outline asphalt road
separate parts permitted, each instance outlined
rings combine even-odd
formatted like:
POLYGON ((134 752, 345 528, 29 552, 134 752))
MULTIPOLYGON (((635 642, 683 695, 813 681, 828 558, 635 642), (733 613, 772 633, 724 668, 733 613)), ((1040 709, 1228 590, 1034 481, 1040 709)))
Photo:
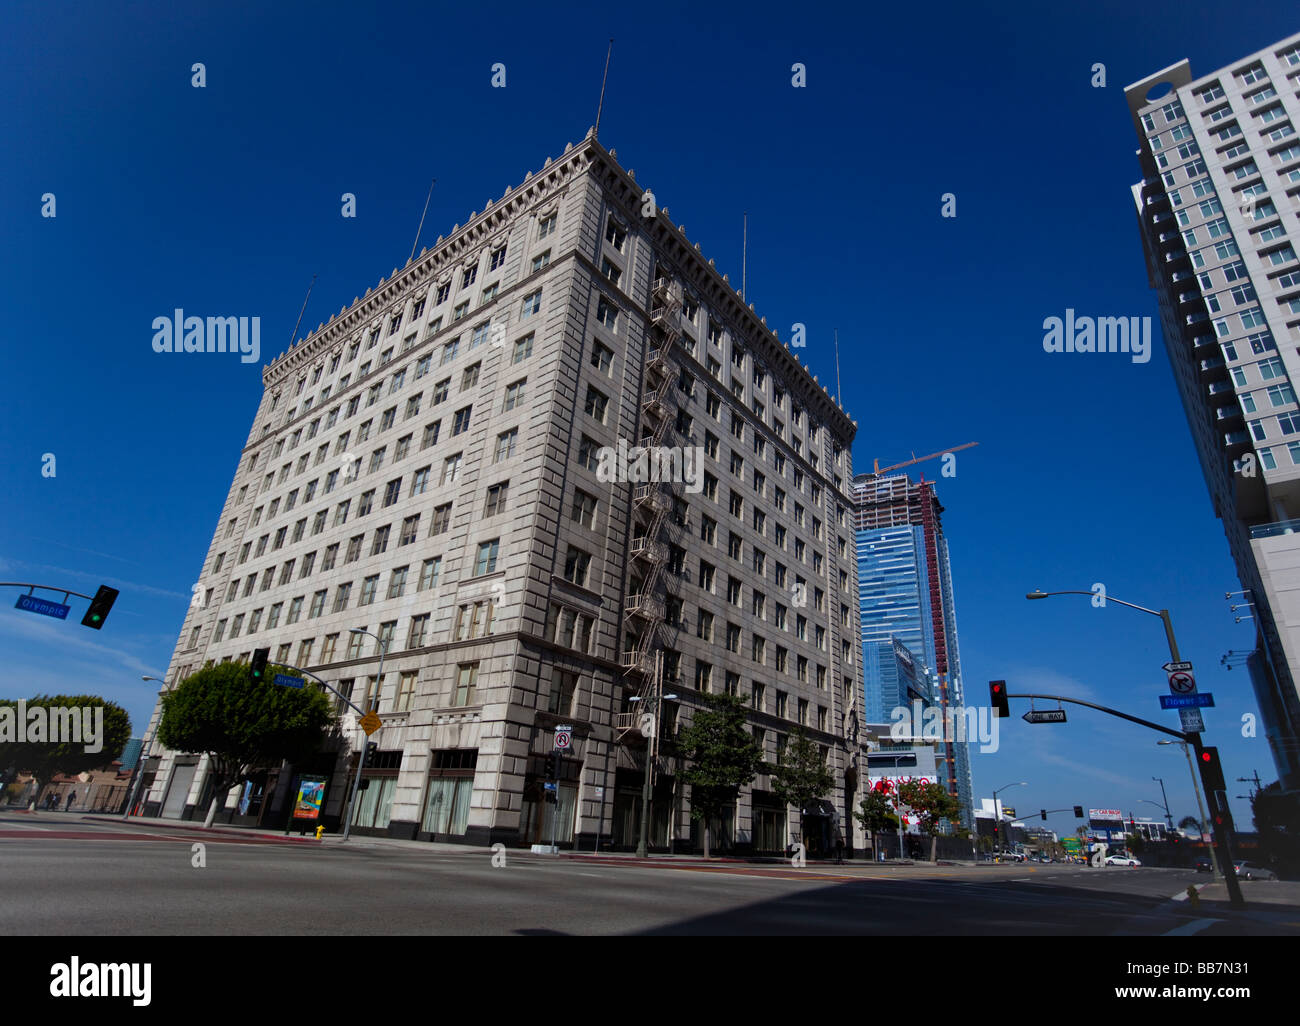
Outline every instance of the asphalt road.
POLYGON ((535 935, 573 934, 950 935, 1054 935, 1268 933, 1300 934, 1300 907, 1278 906, 1269 922, 1235 920, 1204 905, 1198 910, 1169 898, 1206 878, 1179 870, 1017 865, 971 867, 779 866, 677 864, 645 866, 626 860, 559 859, 506 850, 504 865, 494 866, 491 852, 267 841, 150 827, 148 823, 0 816, 0 853, 4 898, 0 905, 0 934, 77 936, 360 934, 535 935), (205 845, 205 867, 194 867, 191 846, 197 838, 205 845))

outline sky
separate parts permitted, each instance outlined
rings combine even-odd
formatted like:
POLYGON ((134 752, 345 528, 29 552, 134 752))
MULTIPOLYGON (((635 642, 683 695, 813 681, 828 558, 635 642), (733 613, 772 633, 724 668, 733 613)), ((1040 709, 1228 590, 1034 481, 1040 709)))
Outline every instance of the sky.
MULTIPOLYGON (((1176 727, 1177 714, 1158 709, 1168 655, 1159 619, 1076 595, 1028 603, 1026 591, 1105 588, 1114 598, 1170 611, 1184 657, 1216 700, 1203 741, 1220 746, 1227 778, 1276 779, 1264 738, 1242 736, 1241 717, 1258 712, 1245 670, 1220 667, 1224 652, 1253 648, 1253 623, 1235 623, 1224 593, 1241 588, 1213 513, 1162 342, 1144 365, 1123 354, 1046 354, 1043 320, 1065 314, 1155 317, 1129 188, 1141 176, 1123 86, 1187 57, 1200 76, 1296 31, 1293 5, 1280 3, 1006 4, 897 5, 886 11, 759 2, 705 4, 524 6, 189 3, 5 3, 0 22, 0 227, 5 243, 4 397, 0 577, 92 592, 103 582, 123 591, 102 632, 80 627, 81 600, 66 623, 0 605, 1 697, 93 692, 124 705, 142 733, 168 662, 261 393, 260 366, 287 347, 312 275, 317 276, 299 338, 407 261, 431 177, 437 179, 420 244, 428 245, 582 138, 594 122, 608 40, 615 39, 599 138, 735 282, 741 275, 743 214, 748 213, 747 297, 786 340, 795 321, 808 326, 804 360, 858 422, 853 461, 858 472, 973 441, 938 487, 951 551, 961 655, 970 700, 985 701, 988 680, 1095 701, 1176 727), (151 321, 174 310, 262 317, 262 361, 244 364, 233 354, 155 354, 151 321), (357 217, 341 217, 342 194, 356 195, 357 217), (192 86, 193 63, 205 64, 206 87, 192 86), (956 217, 941 217, 943 194, 954 195, 956 217), (505 65, 505 88, 491 87, 495 63, 505 65), (794 63, 805 65, 806 87, 792 86, 794 63), (58 216, 40 216, 48 192, 58 216)), ((1026 725, 1015 702, 996 752, 972 757, 976 797, 1021 780, 1001 797, 1020 811, 1083 805, 1160 818, 1161 776, 1175 820, 1196 812, 1186 764, 1177 746, 1156 747, 1156 733, 1075 706, 1066 725, 1026 725)), ((1250 828, 1249 803, 1232 801, 1239 828, 1250 828)), ((1068 834, 1075 820, 1062 814, 1048 824, 1068 834)), ((910 468, 936 478, 939 461, 910 468)))

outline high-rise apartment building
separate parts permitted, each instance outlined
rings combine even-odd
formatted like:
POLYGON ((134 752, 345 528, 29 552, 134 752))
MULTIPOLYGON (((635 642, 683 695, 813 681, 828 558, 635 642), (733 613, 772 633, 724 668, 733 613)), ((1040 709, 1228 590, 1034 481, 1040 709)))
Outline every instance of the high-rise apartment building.
MULTIPOLYGON (((708 691, 747 696, 751 728, 770 763, 798 728, 819 744, 836 776, 835 794, 808 814, 823 837, 850 826, 859 766, 860 658, 849 489, 854 423, 635 180, 590 134, 274 360, 198 584, 212 600, 189 611, 167 679, 270 646, 273 661, 311 669, 383 719, 353 828, 406 838, 517 843, 636 844, 646 759, 653 765, 650 846, 688 848, 700 841, 674 740, 708 691), (557 727, 572 728, 555 791, 546 786, 557 727)), ((345 749, 314 766, 264 774, 227 803, 244 818, 283 816, 294 772, 328 773, 327 821, 344 814, 350 754, 361 738, 355 715, 341 706, 345 749)), ((781 852, 799 829, 799 810, 786 809, 763 774, 715 828, 714 847, 781 852)), ((149 806, 177 816, 202 801, 206 768, 199 757, 165 753, 149 806)))
MULTIPOLYGON (((931 482, 913 483, 907 475, 881 476, 866 473, 853 479, 854 522, 863 653, 864 706, 870 723, 890 723, 893 709, 912 709, 915 702, 937 707, 954 727, 964 703, 948 547, 941 526, 942 509, 931 482)), ((973 802, 968 743, 949 736, 937 755, 940 776, 962 805, 962 822, 969 825, 973 802)))
POLYGON ((1300 538, 1300 417, 1294 383, 1300 378, 1300 217, 1300 132, 1300 33, 1198 78, 1185 59, 1125 89, 1138 139, 1143 179, 1133 189, 1151 288, 1157 292, 1164 339, 1216 515, 1221 519, 1257 631, 1256 650, 1247 662, 1277 772, 1288 790, 1300 787, 1300 538))

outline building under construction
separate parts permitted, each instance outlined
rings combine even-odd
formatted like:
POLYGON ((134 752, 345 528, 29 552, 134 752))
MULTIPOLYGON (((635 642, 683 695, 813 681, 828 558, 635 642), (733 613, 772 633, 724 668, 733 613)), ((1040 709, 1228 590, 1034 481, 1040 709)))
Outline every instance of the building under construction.
MULTIPOLYGON (((906 474, 872 474, 856 476, 852 483, 863 653, 864 709, 870 722, 890 723, 892 709, 911 708, 914 702, 941 707, 946 723, 951 708, 960 720, 963 692, 949 557, 941 523, 942 509, 931 481, 913 482, 906 474)), ((968 745, 949 738, 941 748, 937 762, 942 780, 962 804, 962 823, 970 824, 972 790, 968 745)))

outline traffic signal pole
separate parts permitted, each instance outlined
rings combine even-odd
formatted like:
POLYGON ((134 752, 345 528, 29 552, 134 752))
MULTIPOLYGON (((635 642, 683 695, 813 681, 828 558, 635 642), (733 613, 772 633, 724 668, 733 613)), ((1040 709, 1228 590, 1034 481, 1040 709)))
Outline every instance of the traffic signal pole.
POLYGON ((1008 698, 1040 699, 1080 705, 1132 722, 1167 735, 1193 747, 1213 821, 1218 828, 1213 831, 1213 843, 1218 853, 1230 903, 1234 907, 1244 907, 1245 903, 1236 874, 1227 837, 1231 829, 1231 820, 1217 757, 1217 750, 1205 748, 1201 743, 1199 734, 1175 730, 1111 708, 1066 696, 1037 694, 1008 694, 1004 682, 994 680, 990 685, 991 699, 1000 716, 1009 715, 1008 698), (1218 780, 1212 777, 1217 772, 1218 780))

